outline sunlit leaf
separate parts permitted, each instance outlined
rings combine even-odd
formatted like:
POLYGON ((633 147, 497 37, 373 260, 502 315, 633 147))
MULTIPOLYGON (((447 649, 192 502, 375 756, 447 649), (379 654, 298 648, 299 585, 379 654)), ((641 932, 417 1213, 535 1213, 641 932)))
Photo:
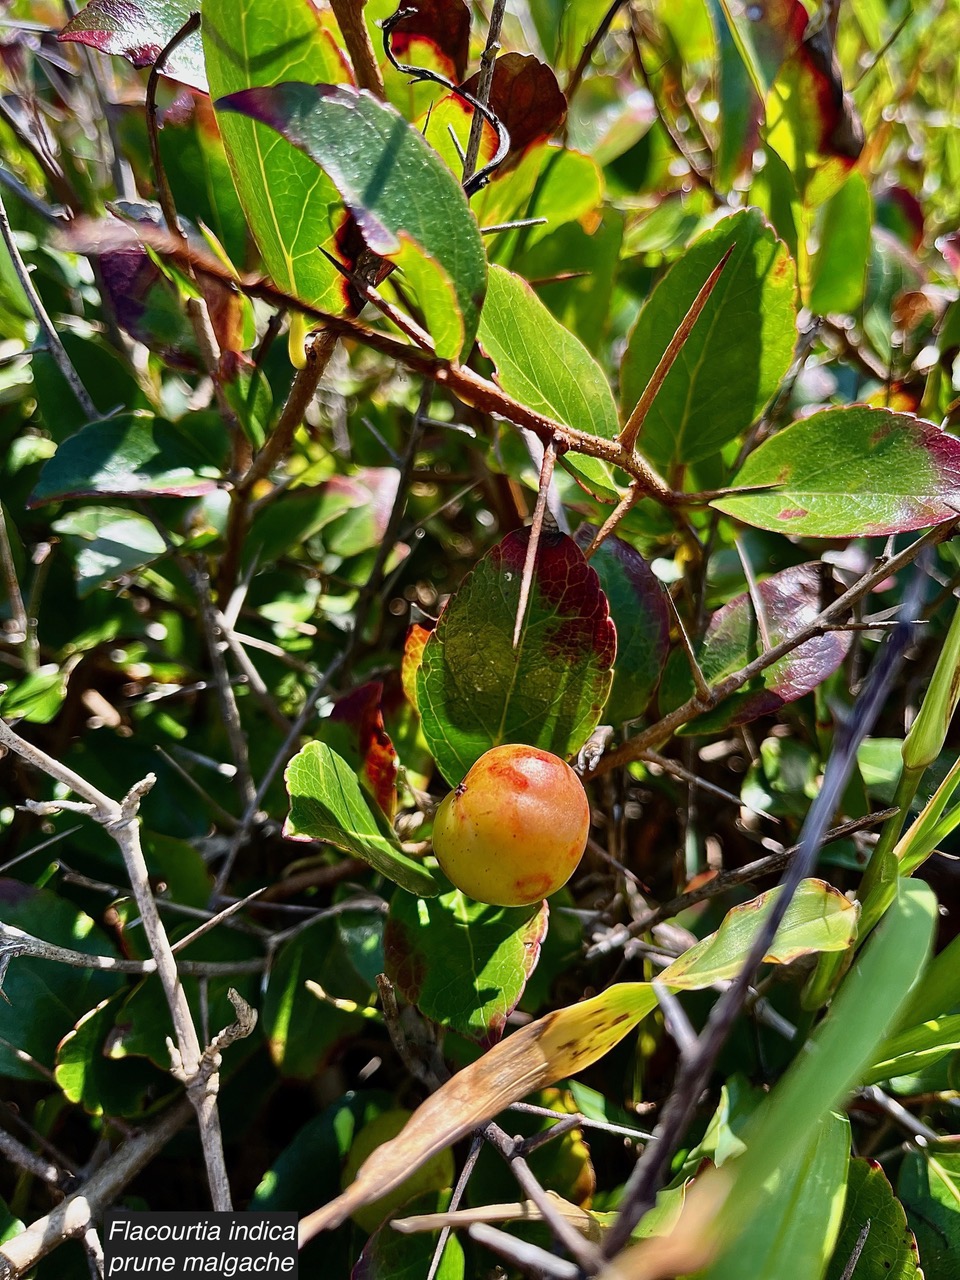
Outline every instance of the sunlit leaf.
POLYGON ((752 525, 796 536, 829 537, 876 536, 922 528, 955 518, 960 500, 960 441, 931 423, 906 414, 856 405, 846 408, 826 410, 795 423, 766 440, 748 458, 732 482, 736 486, 773 485, 769 491, 715 499, 713 506, 752 525))
MULTIPOLYGON (((60 40, 82 43, 102 53, 124 56, 137 68, 153 65, 161 52, 187 22, 197 5, 188 0, 93 0, 72 19, 58 36, 60 40)), ((195 32, 179 44, 163 65, 164 74, 201 90, 207 89, 202 46, 199 34, 195 32)))
POLYGON ((422 864, 404 854, 396 842, 385 836, 362 794, 356 774, 344 760, 322 742, 311 742, 290 761, 285 775, 291 808, 283 832, 290 839, 317 840, 331 844, 367 862, 383 874, 412 893, 429 896, 439 891, 432 875, 422 864))
MULTIPOLYGON (((802 955, 813 952, 846 950, 855 939, 859 909, 839 891, 821 880, 809 879, 802 882, 793 897, 764 960, 785 965, 802 955)), ((682 989, 705 986, 735 975, 780 892, 778 887, 729 910, 718 930, 689 949, 661 973, 660 979, 665 985, 682 989)))
MULTIPOLYGON (((496 367, 497 379, 503 389, 527 406, 569 426, 609 440, 617 435, 619 428, 616 407, 604 372, 577 338, 558 322, 523 279, 496 265, 490 271, 489 287, 478 334, 479 342, 496 367)), ((610 466, 597 459, 570 454, 566 460, 574 471, 602 492, 617 492, 610 466)))
POLYGON ((903 1207, 897 1199, 882 1169, 873 1161, 857 1158, 850 1161, 842 1224, 824 1280, 913 1280, 920 1275, 916 1240, 908 1227, 903 1207), (852 1273, 846 1270, 865 1228, 867 1233, 857 1264, 852 1273))
POLYGON ((730 247, 734 248, 713 291, 648 412, 637 443, 641 451, 660 467, 704 460, 747 428, 770 400, 791 363, 796 336, 796 282, 794 265, 785 247, 757 209, 751 209, 727 217, 698 239, 662 278, 644 306, 631 333, 621 368, 621 402, 625 419, 633 411, 664 352, 708 277, 730 247))
MULTIPOLYGON (((338 310, 343 297, 342 278, 318 250, 318 245, 333 249, 335 235, 343 219, 342 204, 333 182, 299 151, 261 123, 217 109, 217 118, 241 203, 269 273, 281 288, 319 307, 338 310)), ((336 84, 349 79, 347 64, 313 7, 298 0, 204 0, 202 33, 210 92, 215 104, 224 95, 292 79, 336 84)))
POLYGON ((508 1015, 513 1011, 536 964, 547 926, 548 910, 545 904, 523 908, 494 907, 468 899, 458 890, 427 901, 402 893, 393 895, 383 940, 387 972, 405 998, 434 1022, 449 1027, 487 1047, 500 1039, 508 1015))
MULTIPOLYGON (((851 634, 833 631, 812 638, 769 666, 750 685, 692 723, 691 733, 742 723, 773 712, 811 691, 837 669, 850 648, 851 634)), ((750 593, 744 593, 731 600, 713 615, 695 654, 707 683, 715 683, 748 665, 766 646, 750 593)), ((814 562, 788 568, 760 582, 757 592, 771 646, 808 627, 822 609, 820 566, 814 562)), ((663 698, 668 705, 678 705, 694 693, 693 679, 684 653, 673 652, 663 682, 663 698)))
POLYGON ((289 82, 270 88, 254 88, 218 99, 219 112, 239 112, 272 128, 307 155, 330 179, 353 215, 369 249, 398 263, 418 298, 439 355, 450 359, 470 351, 486 286, 486 259, 479 231, 460 185, 417 131, 396 111, 367 93, 344 86, 289 82))
POLYGON ((189 417, 173 423, 146 413, 128 413, 90 424, 63 442, 43 469, 29 501, 32 506, 63 499, 108 494, 125 497, 192 496, 210 492, 217 487, 222 465, 221 457, 203 446, 201 433, 191 431, 189 417))

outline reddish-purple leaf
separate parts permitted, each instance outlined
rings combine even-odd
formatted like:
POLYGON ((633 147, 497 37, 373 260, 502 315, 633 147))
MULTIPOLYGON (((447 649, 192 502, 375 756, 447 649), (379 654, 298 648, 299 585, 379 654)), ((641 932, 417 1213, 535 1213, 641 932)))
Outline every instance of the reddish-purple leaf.
MULTIPOLYGON (((643 713, 660 678, 668 654, 670 621, 667 603, 660 582, 645 560, 630 544, 612 535, 602 543, 590 560, 609 602, 611 617, 617 629, 617 658, 612 689, 607 704, 608 721, 618 725, 643 713)), ((586 523, 577 531, 576 542, 585 551, 597 530, 586 523)))
MULTIPOLYGON (((67 24, 58 37, 61 41, 82 43, 103 53, 125 57, 137 67, 149 67, 199 6, 194 0, 93 0, 67 24)), ((207 89, 201 40, 198 32, 194 32, 177 47, 165 61, 164 74, 203 91, 207 89)))
MULTIPOLYGON (((712 732, 768 715, 813 690, 839 667, 850 647, 851 633, 832 631, 810 639, 767 668, 754 683, 690 724, 690 733, 712 732)), ((743 593, 714 613, 696 657, 708 683, 714 684, 747 665, 764 650, 763 629, 758 622, 749 593, 743 593)), ((815 561, 786 569, 759 583, 758 594, 771 647, 801 631, 813 621, 822 609, 820 565, 815 561)), ((662 699, 665 708, 679 705, 694 693, 693 681, 683 652, 675 651, 668 664, 662 699)))
POLYGON ((512 644, 530 530, 509 534, 478 563, 450 600, 425 648, 417 680, 417 697, 424 734, 444 777, 456 785, 476 760, 492 746, 518 741, 564 756, 577 752, 597 725, 609 692, 616 649, 616 632, 600 582, 573 539, 557 531, 542 532, 519 644, 512 644))
MULTIPOLYGON (((497 59, 489 100, 490 107, 507 128, 510 136, 510 156, 517 157, 535 143, 551 136, 556 132, 566 115, 567 103, 553 71, 534 56, 517 53, 508 53, 497 59)), ((479 81, 478 74, 471 77, 463 87, 475 96, 479 81)))
POLYGON ((164 274, 143 246, 133 245, 128 248, 109 251, 100 256, 100 272, 105 303, 113 310, 117 324, 132 337, 163 358, 172 367, 194 372, 199 368, 199 354, 176 287, 164 274))
POLYGON ((392 51, 399 61, 414 65, 437 65, 452 79, 458 82, 465 76, 468 61, 471 17, 469 8, 464 0, 417 0, 415 5, 403 3, 399 7, 410 11, 392 28, 390 38, 392 51))
POLYGON ((383 684, 377 680, 360 686, 339 698, 328 720, 323 724, 321 736, 357 770, 368 793, 373 797, 388 820, 392 821, 396 811, 398 762, 396 752, 384 725, 382 704, 383 684))
POLYGON ((384 932, 384 952, 386 971, 406 999, 432 1020, 488 1047, 497 1042, 539 959, 540 948, 547 931, 548 911, 546 901, 535 907, 503 908, 475 902, 456 891, 429 900, 417 899, 406 893, 394 894, 384 932))

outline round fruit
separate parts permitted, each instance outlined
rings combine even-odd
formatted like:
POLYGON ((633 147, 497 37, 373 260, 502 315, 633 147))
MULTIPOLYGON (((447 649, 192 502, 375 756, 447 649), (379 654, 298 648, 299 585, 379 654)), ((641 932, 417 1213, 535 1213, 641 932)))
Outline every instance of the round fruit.
MULTIPOLYGON (((408 1179, 383 1197, 356 1210, 352 1218, 367 1234, 372 1234, 385 1219, 401 1206, 416 1197, 432 1191, 439 1191, 452 1186, 455 1175, 453 1156, 449 1148, 445 1148, 419 1168, 413 1171, 408 1179)), ((412 1112, 399 1108, 382 1112, 362 1128, 353 1141, 341 1179, 341 1187, 345 1189, 355 1180, 358 1169, 379 1146, 398 1135, 405 1126, 412 1112)))
POLYGON ((589 804, 579 777, 563 760, 548 752, 524 745, 502 745, 488 751, 476 761, 457 788, 442 801, 435 815, 433 845, 441 868, 453 884, 474 900, 500 906, 525 906, 553 893, 569 880, 584 853, 590 824, 589 804))

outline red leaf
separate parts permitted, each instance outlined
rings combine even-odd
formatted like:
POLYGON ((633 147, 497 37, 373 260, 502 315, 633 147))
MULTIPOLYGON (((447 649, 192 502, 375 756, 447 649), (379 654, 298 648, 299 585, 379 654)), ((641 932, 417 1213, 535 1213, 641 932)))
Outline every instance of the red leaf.
POLYGON ((329 719, 344 726, 352 732, 361 773, 371 793, 385 815, 392 821, 396 811, 398 766, 396 753, 391 740, 384 727, 381 702, 383 690, 382 682, 374 681, 360 686, 338 699, 329 719))
MULTIPOLYGON (((534 56, 508 52, 496 61, 489 102, 491 109, 508 129, 510 136, 510 156, 518 156, 534 143, 551 136, 557 131, 566 114, 567 104, 553 71, 534 56)), ((480 75, 474 75, 462 87, 475 96, 480 75)))
MULTIPOLYGON (((468 61, 471 15, 465 0, 417 0, 415 9, 392 28, 390 38, 392 51, 398 60, 413 65, 420 65, 438 60, 445 65, 448 77, 458 82, 465 76, 468 61), (416 47, 424 44, 429 47, 429 54, 416 47)), ((408 8, 404 2, 400 7, 408 8)))
MULTIPOLYGON (((58 37, 61 41, 82 43, 103 53, 125 57, 136 67, 145 67, 153 64, 163 49, 184 25, 197 5, 185 0, 93 0, 71 20, 58 37)), ((195 31, 171 53, 164 66, 164 74, 203 91, 207 89, 200 35, 195 31)))

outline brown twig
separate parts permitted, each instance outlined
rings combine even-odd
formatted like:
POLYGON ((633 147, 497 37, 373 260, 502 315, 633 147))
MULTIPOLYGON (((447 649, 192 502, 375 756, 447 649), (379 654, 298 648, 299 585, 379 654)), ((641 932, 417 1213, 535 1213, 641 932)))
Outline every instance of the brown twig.
POLYGON ((955 519, 935 526, 895 556, 882 558, 877 565, 801 630, 783 640, 734 673, 709 688, 709 696, 697 694, 600 760, 594 769, 584 776, 588 779, 609 772, 642 757, 644 751, 664 743, 682 726, 726 699, 771 665, 807 641, 829 631, 861 599, 888 577, 912 562, 925 547, 942 541, 951 535, 959 522, 955 519))
POLYGON ((295 374, 287 399, 272 431, 246 471, 233 485, 224 539, 224 550, 218 574, 217 594, 221 607, 225 606, 234 587, 240 567, 244 541, 251 521, 250 495, 257 483, 268 476, 273 468, 286 458, 297 430, 302 423, 335 348, 337 337, 326 327, 315 334, 307 346, 305 365, 295 374))
MULTIPOLYGON (((700 886, 647 911, 628 924, 616 926, 608 935, 592 945, 586 952, 586 959, 591 960, 609 954, 623 946, 631 938, 650 931, 662 922, 672 919, 689 908, 741 885, 747 884, 782 870, 798 850, 799 845, 793 845, 754 861, 742 867, 722 872, 700 886)), ((899 811, 895 808, 888 808, 841 824, 828 832, 824 838, 825 845, 882 823, 899 811)))
POLYGON ((386 100, 384 83, 363 14, 367 0, 331 0, 331 5, 352 63, 358 86, 369 91, 382 101, 386 100))
POLYGON ((619 443, 630 452, 635 448, 637 438, 648 412, 714 290, 727 263, 736 246, 732 244, 725 252, 700 289, 670 341, 648 382, 637 404, 620 434, 619 443))

